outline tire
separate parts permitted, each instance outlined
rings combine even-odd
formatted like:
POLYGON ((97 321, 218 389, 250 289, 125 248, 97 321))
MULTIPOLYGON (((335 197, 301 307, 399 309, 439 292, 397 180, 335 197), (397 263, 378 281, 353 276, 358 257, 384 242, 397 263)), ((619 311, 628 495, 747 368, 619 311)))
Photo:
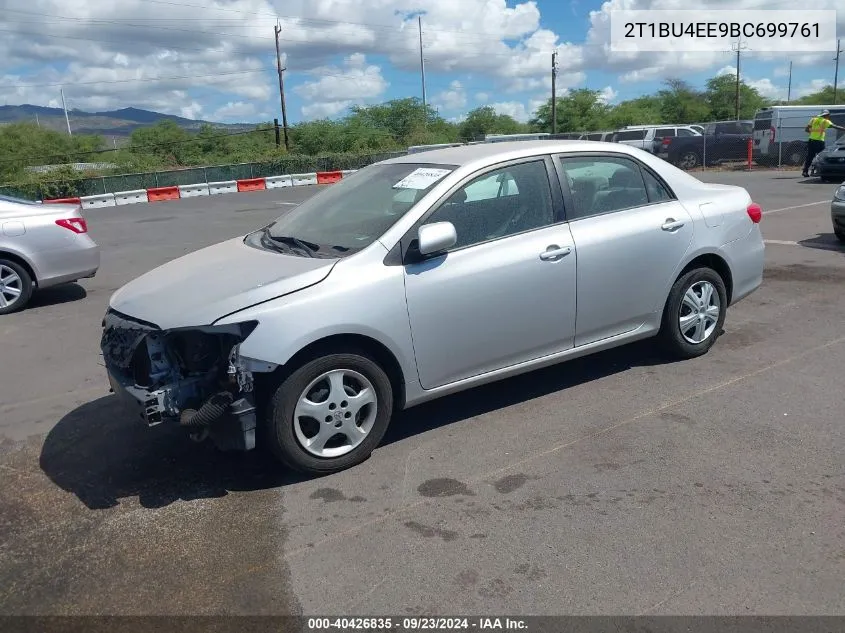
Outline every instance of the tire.
POLYGON ((28 271, 14 261, 0 258, 0 315, 8 314, 22 310, 28 304, 33 292, 33 281, 28 271))
POLYGON ((807 148, 800 144, 792 144, 794 145, 789 145, 783 155, 783 160, 787 165, 794 166, 802 166, 806 157, 807 148))
POLYGON ((700 153, 694 150, 689 150, 681 153, 678 158, 677 164, 681 169, 688 170, 701 166, 702 160, 700 153))
POLYGON ((840 242, 845 243, 845 232, 838 230, 834 230, 834 234, 835 236, 840 242))
POLYGON ((291 373, 278 387, 269 399, 265 421, 265 438, 270 450, 276 458, 291 469, 308 474, 326 474, 343 470, 365 461, 381 441, 388 427, 394 406, 393 391, 389 377, 375 361, 360 353, 340 353, 323 356, 307 362, 291 373), (342 377, 344 388, 353 387, 353 392, 362 385, 372 390, 375 402, 357 410, 348 391, 341 393, 337 381, 334 390, 328 380, 338 376, 342 377), (348 420, 356 420, 355 428, 367 427, 368 431, 355 446, 346 431, 350 429, 348 420), (306 395, 312 396, 307 400, 319 405, 312 410, 315 417, 304 415, 297 408, 301 398, 306 395), (319 442, 324 447, 317 454, 307 449, 305 443, 322 435, 319 442), (345 446, 335 446, 343 439, 345 446), (320 379, 328 373, 331 377, 320 379))
MULTIPOLYGON (((727 306, 727 294, 724 282, 717 272, 707 267, 703 267, 692 270, 681 276, 674 284, 669 294, 664 310, 661 327, 658 337, 660 345, 669 356, 678 359, 690 359, 706 354, 715 343, 721 333, 725 318, 727 306), (705 318, 703 334, 705 335, 700 341, 688 340, 682 331, 681 318, 691 312, 689 303, 685 302, 685 294, 692 289, 696 295, 708 284, 712 292, 718 301, 718 311, 714 323, 705 318)), ((691 335, 696 334, 696 330, 691 328, 685 331, 691 335)), ((691 325, 698 321, 692 320, 691 325)), ((710 316, 714 316, 711 309, 710 316)))

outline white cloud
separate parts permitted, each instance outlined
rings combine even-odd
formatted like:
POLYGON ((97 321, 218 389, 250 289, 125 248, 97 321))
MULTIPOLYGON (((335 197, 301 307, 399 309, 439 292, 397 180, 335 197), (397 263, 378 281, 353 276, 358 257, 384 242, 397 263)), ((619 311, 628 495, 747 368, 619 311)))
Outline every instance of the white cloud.
POLYGON ((489 100, 490 96, 488 93, 484 92, 478 92, 480 93, 476 93, 475 98, 477 102, 483 103, 487 102, 489 100))
POLYGON ((257 112, 255 104, 248 102, 239 101, 237 102, 230 102, 216 110, 213 115, 214 121, 226 122, 230 121, 235 122, 242 122, 254 116, 257 112))
POLYGON ((526 123, 540 106, 547 102, 547 98, 532 99, 527 103, 519 101, 509 101, 489 104, 498 114, 502 114, 510 116, 519 122, 526 123))
POLYGON ((182 107, 180 111, 180 115, 185 118, 190 119, 199 119, 203 110, 203 106, 195 101, 193 101, 190 105, 182 107))
POLYGON ((331 66, 314 69, 311 73, 316 79, 302 83, 294 88, 295 92, 310 103, 302 107, 302 114, 307 118, 317 118, 330 117, 343 111, 351 105, 364 103, 382 96, 390 85, 381 74, 381 68, 376 65, 368 65, 365 55, 356 53, 346 58, 342 67, 331 66))
POLYGON ((446 111, 451 111, 463 108, 467 104, 467 99, 465 91, 460 81, 455 80, 450 83, 449 89, 442 92, 434 96, 432 103, 446 111))
POLYGON ((611 104, 615 100, 619 93, 611 86, 607 86, 599 91, 599 100, 606 104, 611 104))

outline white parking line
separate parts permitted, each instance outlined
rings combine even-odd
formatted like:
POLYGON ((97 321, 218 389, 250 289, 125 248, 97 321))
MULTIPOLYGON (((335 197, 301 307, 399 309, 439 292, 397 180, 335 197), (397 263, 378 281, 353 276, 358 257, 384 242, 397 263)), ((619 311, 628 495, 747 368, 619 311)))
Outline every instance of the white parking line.
POLYGON ((804 208, 821 204, 829 204, 831 200, 823 200, 821 201, 815 202, 799 205, 764 211, 763 212, 764 215, 774 213, 804 208))
POLYGON ((275 203, 277 205, 293 206, 297 206, 301 203, 296 202, 292 202, 280 201, 275 203))
POLYGON ((764 244, 771 244, 788 245, 797 246, 800 244, 795 241, 779 240, 764 240, 764 244))

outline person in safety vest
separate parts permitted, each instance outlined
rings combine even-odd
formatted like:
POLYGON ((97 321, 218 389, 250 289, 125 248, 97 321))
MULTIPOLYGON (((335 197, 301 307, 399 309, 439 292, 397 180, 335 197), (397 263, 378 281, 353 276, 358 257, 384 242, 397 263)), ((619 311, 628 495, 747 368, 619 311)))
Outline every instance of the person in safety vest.
POLYGON ((805 129, 809 135, 807 153, 802 172, 802 177, 808 177, 810 167, 815 156, 825 148, 825 136, 828 128, 833 128, 839 130, 845 130, 845 128, 834 124, 830 119, 830 114, 829 110, 825 110, 817 116, 811 119, 805 129))

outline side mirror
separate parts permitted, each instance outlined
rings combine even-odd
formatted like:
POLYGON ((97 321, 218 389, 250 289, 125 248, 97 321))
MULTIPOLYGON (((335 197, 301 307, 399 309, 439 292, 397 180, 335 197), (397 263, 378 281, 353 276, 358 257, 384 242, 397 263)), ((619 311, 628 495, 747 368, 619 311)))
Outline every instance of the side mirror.
POLYGON ((447 249, 453 246, 457 243, 457 237, 455 228, 453 224, 449 222, 438 222, 421 226, 418 230, 418 250, 420 254, 425 256, 437 253, 447 249))

